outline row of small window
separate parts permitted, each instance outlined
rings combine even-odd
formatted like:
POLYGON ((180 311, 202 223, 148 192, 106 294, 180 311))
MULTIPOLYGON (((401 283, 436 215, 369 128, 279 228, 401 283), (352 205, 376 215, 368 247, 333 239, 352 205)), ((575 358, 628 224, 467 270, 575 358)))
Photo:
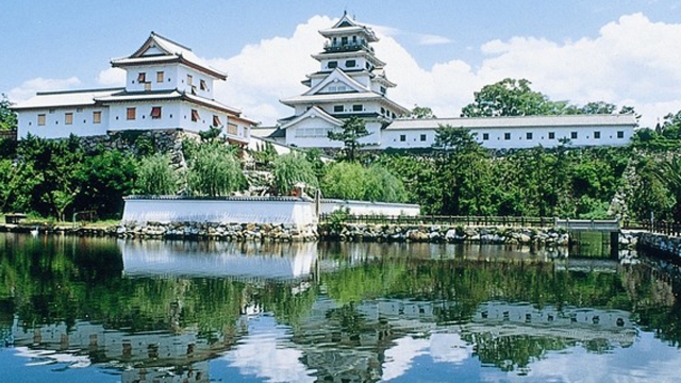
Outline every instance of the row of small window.
POLYGON ((388 110, 383 107, 381 107, 381 115, 385 115, 387 117, 392 117, 393 119, 396 118, 396 114, 395 113, 388 110))
MULTIPOLYGON (((93 111, 92 120, 92 124, 101 124, 102 111, 93 111)), ((64 125, 72 125, 74 120, 73 119, 73 112, 68 112, 64 114, 64 125)), ((37 114, 37 125, 42 126, 46 125, 46 114, 37 114)), ((55 121, 55 124, 58 124, 58 121, 55 121)), ((86 123, 86 119, 82 122, 86 123)), ((80 108, 79 111, 83 111, 80 108)))
POLYGON ((327 137, 330 130, 329 128, 297 128, 295 131, 295 136, 298 137, 327 137))
MULTIPOLYGON (((144 84, 150 89, 151 82, 147 80, 147 76, 146 72, 139 72, 137 78, 137 82, 140 84, 144 84)), ((164 71, 156 71, 156 83, 163 83, 164 79, 164 71)), ((199 83, 199 87, 203 92, 208 90, 206 81, 204 79, 200 79, 199 83)), ((192 74, 187 74, 187 79, 186 81, 188 86, 194 87, 193 78, 192 74)), ((168 78, 168 82, 172 79, 168 78)))
MULTIPOLYGON (((152 107, 150 115, 152 119, 158 119, 162 118, 162 107, 156 106, 152 107)), ((126 109, 126 120, 135 120, 137 116, 137 107, 130 107, 126 109)), ((197 122, 201 120, 198 110, 192 108, 191 113, 191 122, 197 122)), ((222 124, 218 115, 213 115, 213 126, 221 126, 222 124)), ((172 114, 170 117, 172 118, 172 114)))
MULTIPOLYGON (((340 41, 341 45, 348 45, 349 41, 347 36, 342 36, 340 41)), ((364 40, 362 39, 358 41, 357 36, 352 36, 352 44, 355 45, 359 43, 357 42, 363 42, 364 40)), ((332 40, 334 46, 338 44, 338 42, 337 37, 333 37, 332 40)))
MULTIPOLYGON (((345 108, 344 105, 335 105, 333 108, 334 113, 340 113, 345 112, 345 108)), ((362 104, 355 104, 353 105, 352 106, 352 111, 355 112, 360 112, 364 110, 362 104)))
MULTIPOLYGON (((356 60, 352 59, 348 59, 344 63, 345 68, 354 68, 358 65, 357 64, 356 60)), ((332 69, 338 67, 338 61, 329 61, 327 64, 327 68, 332 69)), ((365 66, 367 70, 371 70, 371 65, 368 61, 367 63, 366 61, 365 66)))
MULTIPOLYGON (((419 141, 423 142, 427 140, 427 135, 425 134, 420 134, 419 137, 419 141)), ((406 142, 407 137, 406 136, 405 134, 401 134, 399 137, 399 141, 402 142, 406 142)))
MULTIPOLYGON (((601 131, 593 131, 593 139, 601 139, 601 131)), ((526 132, 525 135, 526 140, 533 140, 534 138, 533 132, 526 132)), ((578 139, 579 135, 577 131, 570 132, 570 139, 578 139)), ((504 140, 512 140, 512 134, 507 131, 504 135, 504 140)), ((548 132, 548 140, 554 140, 556 137, 555 132, 548 132)), ((618 139, 624 138, 624 131, 617 131, 616 135, 618 139)), ((482 133, 482 140, 486 141, 490 139, 489 133, 482 133)), ((540 139, 544 139, 543 135, 540 139)), ((586 138, 589 139, 588 135, 586 138)))

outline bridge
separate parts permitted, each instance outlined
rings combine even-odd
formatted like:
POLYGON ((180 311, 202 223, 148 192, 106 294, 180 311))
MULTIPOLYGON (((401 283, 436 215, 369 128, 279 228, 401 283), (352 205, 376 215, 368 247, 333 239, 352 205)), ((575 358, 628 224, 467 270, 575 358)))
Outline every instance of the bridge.
POLYGON ((555 229, 563 229, 572 232, 592 232, 596 231, 603 232, 619 232, 620 228, 620 224, 619 220, 585 220, 555 219, 555 229))

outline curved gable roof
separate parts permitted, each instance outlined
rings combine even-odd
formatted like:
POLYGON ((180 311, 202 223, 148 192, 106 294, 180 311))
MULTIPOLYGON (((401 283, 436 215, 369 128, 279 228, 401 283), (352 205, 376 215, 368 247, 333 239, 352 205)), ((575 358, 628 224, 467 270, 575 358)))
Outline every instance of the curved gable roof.
POLYGON ((339 127, 343 125, 342 121, 330 115, 320 108, 316 106, 314 106, 299 116, 287 122, 278 128, 282 130, 287 129, 297 124, 306 119, 311 118, 320 118, 330 124, 336 127, 339 127))
POLYGON ((335 68, 328 76, 314 87, 303 93, 303 96, 309 96, 317 94, 329 84, 335 81, 340 82, 346 85, 350 88, 357 92, 367 92, 370 90, 346 74, 345 72, 338 68, 335 68))
POLYGON ((131 55, 127 57, 111 60, 112 67, 122 67, 136 65, 155 64, 161 62, 179 62, 219 79, 224 80, 228 77, 225 73, 209 66, 205 61, 201 59, 189 48, 162 36, 152 31, 147 40, 131 55))

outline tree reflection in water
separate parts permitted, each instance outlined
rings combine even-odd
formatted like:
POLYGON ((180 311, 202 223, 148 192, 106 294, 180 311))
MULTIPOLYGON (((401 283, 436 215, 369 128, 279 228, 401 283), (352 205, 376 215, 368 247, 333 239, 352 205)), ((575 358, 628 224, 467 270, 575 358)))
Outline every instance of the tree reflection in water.
POLYGON ((93 363, 108 364, 115 368, 134 367, 128 374, 131 382, 148 373, 161 378, 164 367, 172 367, 181 375, 208 382, 208 367, 197 362, 210 360, 240 346, 251 330, 249 319, 270 315, 289 330, 281 346, 302 351, 299 361, 318 379, 359 376, 368 381, 380 380, 393 356, 391 349, 404 344, 404 339, 420 340, 451 334, 483 364, 524 375, 534 361, 546 358, 550 352, 580 346, 591 353, 605 353, 617 347, 632 347, 638 330, 654 331, 659 338, 677 347, 681 339, 678 285, 675 274, 652 264, 622 265, 610 260, 605 270, 574 270, 575 259, 554 259, 545 253, 494 248, 428 245, 330 244, 325 245, 156 243, 145 245, 103 239, 35 238, 0 234, 0 328, 7 343, 30 350, 49 350, 86 356, 93 363), (154 268, 165 262, 166 271, 146 274, 138 258, 133 274, 125 268, 128 254, 142 254, 154 268), (222 266, 198 275, 172 266, 174 261, 201 265, 218 257, 222 266), (291 278, 273 269, 290 267, 291 278))

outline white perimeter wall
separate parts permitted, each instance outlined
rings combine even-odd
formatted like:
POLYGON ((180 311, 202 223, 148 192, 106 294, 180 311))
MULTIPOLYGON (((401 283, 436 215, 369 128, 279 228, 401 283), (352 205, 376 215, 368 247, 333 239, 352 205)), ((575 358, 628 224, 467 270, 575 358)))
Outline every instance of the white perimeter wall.
POLYGON ((295 225, 300 228, 318 223, 313 204, 309 201, 301 199, 277 199, 265 197, 261 199, 253 198, 217 200, 183 199, 160 199, 126 198, 122 222, 136 222, 142 224, 149 222, 159 222, 163 223, 176 222, 211 222, 234 223, 257 223, 288 224, 295 225))
POLYGON ((387 203, 364 201, 325 199, 321 201, 320 214, 327 214, 332 212, 341 208, 348 208, 351 215, 378 215, 395 216, 402 215, 413 216, 420 215, 420 206, 415 204, 387 203))
MULTIPOLYGON (((532 148, 540 145, 546 148, 560 146, 560 139, 565 138, 570 139, 571 146, 617 146, 629 144, 634 133, 634 126, 580 126, 578 127, 556 127, 496 128, 470 128, 471 133, 476 133, 476 141, 486 148, 493 149, 509 149, 532 148), (600 138, 594 138, 594 132, 600 132, 600 138), (571 138, 574 132, 578 133, 576 139, 571 138), (549 139, 549 133, 553 133, 555 138, 549 139), (618 132, 622 132, 622 137, 618 138, 618 132), (528 140, 528 133, 532 135, 528 140)), ((381 149, 394 148, 429 148, 435 143, 436 129, 405 129, 393 130, 387 129, 382 132, 381 149)))

